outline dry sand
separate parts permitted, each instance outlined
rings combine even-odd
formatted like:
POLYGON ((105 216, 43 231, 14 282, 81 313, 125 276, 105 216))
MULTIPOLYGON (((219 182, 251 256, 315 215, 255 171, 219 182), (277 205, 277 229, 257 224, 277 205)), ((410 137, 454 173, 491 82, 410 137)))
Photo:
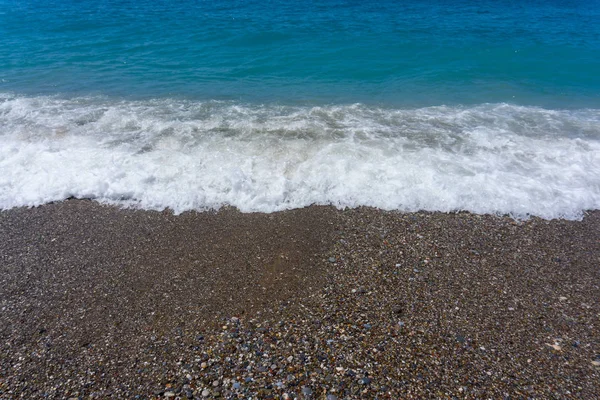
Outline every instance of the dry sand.
POLYGON ((72 200, 31 209, 17 209, 0 213, 0 398, 362 398, 600 398, 600 212, 590 212, 583 221, 539 220, 517 222, 509 218, 468 214, 418 213, 404 214, 364 208, 342 211, 329 207, 316 207, 271 214, 243 214, 229 208, 218 212, 180 214, 127 210, 86 201, 72 200))

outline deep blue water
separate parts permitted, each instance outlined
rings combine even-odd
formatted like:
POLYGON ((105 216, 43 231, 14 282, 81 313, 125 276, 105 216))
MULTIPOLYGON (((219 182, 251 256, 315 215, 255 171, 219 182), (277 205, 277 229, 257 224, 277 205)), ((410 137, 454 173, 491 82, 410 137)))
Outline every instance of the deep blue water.
POLYGON ((289 0, 283 1, 117 0, 0 0, 0 209, 40 204, 75 197, 152 209, 203 210, 230 204, 244 211, 273 211, 327 203, 340 207, 371 206, 395 210, 465 211, 549 218, 581 218, 586 210, 600 208, 600 0, 573 1, 429 0, 393 1, 289 0))
POLYGON ((291 0, 281 1, 254 0, 210 1, 188 0, 0 0, 0 92, 23 94, 104 95, 133 98, 181 97, 191 99, 226 99, 255 102, 327 104, 355 102, 414 106, 491 103, 503 102, 550 107, 600 107, 600 2, 595 0, 577 1, 532 1, 460 0, 388 1, 291 0))

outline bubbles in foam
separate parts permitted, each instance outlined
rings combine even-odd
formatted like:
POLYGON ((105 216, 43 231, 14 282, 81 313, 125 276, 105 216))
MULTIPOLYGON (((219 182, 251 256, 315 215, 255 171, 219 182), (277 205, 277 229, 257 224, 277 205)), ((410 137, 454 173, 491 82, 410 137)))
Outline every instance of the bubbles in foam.
POLYGON ((229 203, 243 211, 269 212, 315 204, 332 204, 339 207, 372 206, 385 209, 447 211, 466 210, 478 213, 508 213, 518 217, 534 215, 546 218, 581 218, 583 210, 600 208, 600 110, 552 110, 503 104, 487 104, 471 107, 433 107, 417 109, 385 109, 356 104, 315 107, 294 107, 275 105, 247 105, 228 102, 189 102, 164 99, 142 102, 90 98, 14 97, 0 94, 0 207, 33 206, 70 197, 86 198, 153 209, 171 208, 176 212, 217 208, 229 203))

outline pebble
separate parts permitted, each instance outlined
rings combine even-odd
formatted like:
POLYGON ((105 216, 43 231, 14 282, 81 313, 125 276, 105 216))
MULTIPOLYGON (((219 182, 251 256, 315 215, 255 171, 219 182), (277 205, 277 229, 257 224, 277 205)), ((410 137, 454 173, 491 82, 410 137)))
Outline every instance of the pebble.
POLYGON ((330 263, 334 263, 336 262, 336 258, 335 257, 331 257, 328 259, 330 263))
POLYGON ((326 399, 329 400, 338 400, 337 396, 333 395, 334 394, 331 394, 327 395, 326 399))
POLYGON ((367 377, 363 377, 365 378, 360 379, 359 383, 363 385, 368 385, 373 381, 369 378, 367 377))
POLYGON ((306 386, 303 386, 302 389, 302 393, 306 396, 310 396, 313 392, 311 388, 306 386))
POLYGON ((232 386, 233 389, 236 390, 240 390, 241 388, 241 383, 237 382, 234 382, 232 386))
POLYGON ((210 391, 208 389, 204 389, 201 394, 202 394, 203 397, 208 397, 210 395, 210 391))
POLYGON ((557 344, 547 344, 547 346, 551 347, 555 350, 557 351, 561 351, 562 349, 563 348, 559 345, 557 344))

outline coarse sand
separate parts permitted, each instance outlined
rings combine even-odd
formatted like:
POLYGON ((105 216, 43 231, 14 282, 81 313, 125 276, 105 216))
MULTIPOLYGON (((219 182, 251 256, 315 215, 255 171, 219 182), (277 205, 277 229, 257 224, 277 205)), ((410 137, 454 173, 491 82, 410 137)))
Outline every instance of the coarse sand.
POLYGON ((320 206, 268 214, 244 214, 229 207, 216 212, 173 213, 123 209, 84 200, 71 200, 29 209, 23 208, 0 212, 0 399, 33 398, 224 398, 405 399, 438 398, 600 398, 600 211, 590 211, 582 221, 539 220, 516 221, 508 217, 454 213, 399 213, 367 208, 344 210, 320 206))

